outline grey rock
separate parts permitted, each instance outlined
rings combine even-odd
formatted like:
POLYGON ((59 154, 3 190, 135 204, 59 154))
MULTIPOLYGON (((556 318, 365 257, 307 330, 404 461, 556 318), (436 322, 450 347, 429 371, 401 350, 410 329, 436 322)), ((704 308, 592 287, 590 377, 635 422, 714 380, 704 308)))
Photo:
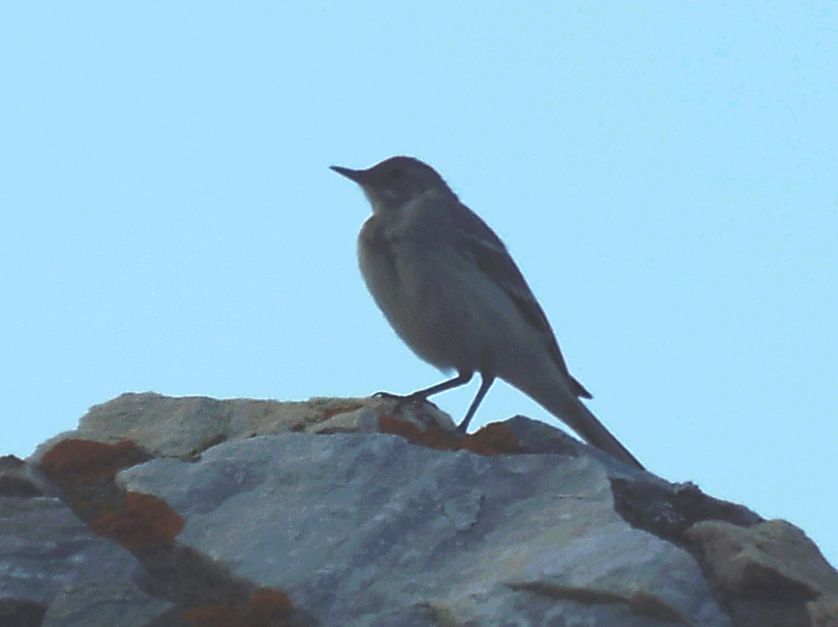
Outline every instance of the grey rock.
MULTIPOLYGON (((82 417, 76 430, 60 434, 40 445, 29 461, 36 462, 59 441, 74 438, 105 442, 131 440, 154 456, 191 457, 212 446, 225 441, 243 439, 260 435, 292 432, 379 432, 378 419, 382 412, 393 410, 396 400, 383 398, 315 398, 305 402, 239 399, 220 400, 203 397, 170 397, 149 392, 123 394, 112 400, 93 407, 82 417)), ((409 407, 403 417, 419 424, 417 417, 432 420, 453 430, 454 424, 448 415, 427 404, 418 411, 409 407)))
POLYGON ((613 511, 609 479, 602 466, 589 458, 565 459, 545 455, 481 456, 466 452, 439 452, 415 446, 394 435, 335 434, 327 437, 305 434, 284 434, 222 444, 206 451, 197 463, 159 458, 120 472, 116 483, 125 490, 144 492, 161 498, 188 521, 177 541, 224 564, 238 577, 286 591, 294 604, 325 624, 372 624, 403 608, 438 608, 462 623, 489 624, 493 615, 530 620, 586 620, 589 624, 664 625, 676 620, 703 625, 730 624, 714 600, 699 567, 687 552, 646 532, 633 529, 613 511))
POLYGON ((694 524, 685 534, 697 546, 706 570, 720 591, 734 616, 742 623, 769 624, 784 615, 787 622, 803 624, 830 624, 825 619, 827 608, 838 606, 838 575, 820 554, 812 541, 801 531, 786 521, 770 520, 745 528, 721 521, 704 521, 694 524), (739 598, 761 598, 761 604, 742 604, 739 598), (797 604, 788 604, 788 598, 796 598, 797 604))
POLYGON ((354 625, 439 626, 527 625, 652 626, 838 625, 837 574, 800 530, 783 521, 766 521, 745 507, 709 497, 692 484, 674 484, 627 467, 549 425, 518 416, 463 438, 450 418, 430 404, 398 406, 393 398, 325 399, 297 402, 178 398, 131 393, 90 409, 75 430, 46 441, 26 463, 6 456, 0 462, 0 530, 0 625, 167 627, 198 624, 230 626, 354 625))
POLYGON ((111 588, 118 583, 125 588, 136 589, 131 582, 137 565, 129 553, 115 544, 96 536, 58 499, 47 497, 25 498, 3 496, 0 500, 0 609, 0 617, 5 617, 4 625, 117 625, 146 625, 146 619, 131 621, 139 612, 146 618, 164 610, 170 604, 152 599, 136 590, 131 603, 123 608, 121 623, 106 621, 100 603, 105 585, 111 588), (68 598, 73 598, 76 619, 55 621, 50 617, 62 612, 61 607, 68 607, 68 598))

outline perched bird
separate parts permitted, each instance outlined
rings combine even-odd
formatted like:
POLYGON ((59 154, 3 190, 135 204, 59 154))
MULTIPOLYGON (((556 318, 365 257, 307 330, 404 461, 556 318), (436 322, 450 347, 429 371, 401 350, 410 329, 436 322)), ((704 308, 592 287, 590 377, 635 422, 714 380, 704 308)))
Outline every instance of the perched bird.
POLYGON ((360 267, 368 289, 395 331, 419 357, 443 370, 455 369, 458 376, 406 396, 406 400, 424 400, 431 395, 469 383, 475 372, 479 372, 483 381, 458 430, 465 432, 476 411, 497 376, 519 389, 575 430, 586 442, 637 468, 643 468, 636 458, 615 438, 578 398, 592 398, 589 392, 570 374, 547 318, 502 241, 481 218, 463 204, 435 169, 414 158, 397 155, 363 171, 332 165, 333 170, 360 185, 372 207, 372 216, 367 219, 359 233, 358 252, 360 267))

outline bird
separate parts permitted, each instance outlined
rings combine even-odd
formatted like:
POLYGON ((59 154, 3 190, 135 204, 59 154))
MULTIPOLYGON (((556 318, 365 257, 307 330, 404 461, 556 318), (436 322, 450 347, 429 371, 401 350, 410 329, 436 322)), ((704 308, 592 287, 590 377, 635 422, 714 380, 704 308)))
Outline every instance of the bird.
POLYGON ((570 374, 548 319, 504 243, 479 216, 462 203, 439 173, 429 165, 410 156, 394 156, 364 170, 331 165, 332 170, 359 185, 373 209, 358 235, 358 261, 367 289, 397 334, 418 357, 444 371, 457 371, 455 377, 402 397, 409 402, 422 401, 435 394, 467 384, 477 371, 482 382, 457 430, 463 434, 496 378, 502 379, 537 402, 593 446, 637 469, 645 468, 580 400, 593 398, 586 388, 570 374))

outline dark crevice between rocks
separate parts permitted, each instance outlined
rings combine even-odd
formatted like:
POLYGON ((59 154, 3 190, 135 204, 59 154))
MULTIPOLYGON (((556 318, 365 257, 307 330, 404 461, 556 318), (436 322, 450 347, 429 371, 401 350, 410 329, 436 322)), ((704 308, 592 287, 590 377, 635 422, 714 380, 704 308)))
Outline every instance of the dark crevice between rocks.
MULTIPOLYGON (((808 588, 798 583, 787 580, 772 573, 773 583, 766 579, 765 585, 754 585, 733 594, 708 576, 718 601, 728 614, 736 627, 803 627, 811 625, 806 604, 816 598, 808 588)), ((709 571, 706 561, 697 557, 705 576, 709 571)))
POLYGON ((610 478, 616 512, 633 527, 644 530, 683 548, 694 557, 711 587, 717 601, 737 627, 763 626, 768 627, 800 627, 810 624, 806 608, 807 603, 815 598, 808 588, 768 570, 761 574, 755 573, 747 578, 752 584, 747 590, 732 590, 718 579, 700 545, 688 538, 687 531, 694 524, 704 521, 721 521, 741 527, 750 527, 765 520, 745 507, 708 496, 692 483, 670 486, 660 482, 640 479, 610 478))
POLYGON ((5 599, 0 601, 0 625, 4 626, 25 627, 39 627, 42 623, 47 607, 39 603, 26 601, 5 599))
POLYGON ((219 433, 209 438, 199 446, 195 448, 184 457, 185 461, 196 462, 200 460, 203 453, 209 449, 225 442, 229 439, 227 437, 224 433, 219 433))
POLYGON ((136 580, 137 585, 149 595, 171 601, 176 605, 152 623, 154 627, 178 625, 249 627, 288 627, 308 624, 301 614, 295 611, 288 596, 282 590, 259 587, 232 575, 229 571, 188 547, 176 545, 138 551, 134 553, 145 569, 136 580))
POLYGON ((174 607, 154 621, 155 627, 187 625, 238 627, 274 627, 307 624, 305 617, 295 611, 287 595, 281 590, 257 587, 251 582, 236 577, 226 569, 191 549, 177 543, 177 537, 185 523, 182 517, 157 496, 123 490, 116 485, 115 476, 121 470, 151 459, 151 455, 129 440, 109 443, 70 439, 61 441, 43 455, 39 465, 41 470, 61 491, 62 499, 93 532, 115 541, 131 552, 140 564, 137 583, 148 595, 174 603, 174 607))
POLYGON ((616 512, 632 526, 647 531, 659 537, 689 549, 684 532, 695 523, 706 520, 719 520, 745 527, 764 521, 761 517, 745 507, 710 497, 702 492, 695 484, 687 483, 673 487, 658 481, 618 478, 611 477, 610 481, 616 512))
POLYGON ((17 497, 28 498, 42 496, 43 492, 35 483, 25 476, 26 468, 26 462, 12 455, 0 456, 0 497, 17 497))
POLYGON ((536 581, 532 582, 508 583, 508 587, 514 590, 520 590, 559 600, 568 600, 585 604, 614 604, 625 605, 633 614, 690 626, 690 621, 681 613, 663 602, 658 598, 647 594, 637 593, 627 597, 607 592, 583 588, 559 585, 536 581))

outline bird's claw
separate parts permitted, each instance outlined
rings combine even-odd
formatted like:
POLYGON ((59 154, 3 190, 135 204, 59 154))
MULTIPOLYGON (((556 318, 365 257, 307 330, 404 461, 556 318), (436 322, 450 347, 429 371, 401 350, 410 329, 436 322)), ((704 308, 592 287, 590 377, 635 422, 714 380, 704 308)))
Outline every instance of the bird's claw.
POLYGON ((404 395, 395 394, 383 391, 379 391, 372 395, 373 398, 392 400, 396 401, 393 412, 398 413, 407 406, 419 401, 425 401, 424 397, 412 394, 404 395))
POLYGON ((400 395, 382 391, 378 391, 371 396, 375 398, 391 400, 396 400, 396 402, 393 409, 394 413, 399 413, 408 406, 418 403, 428 403, 436 407, 422 394, 416 394, 400 395))

